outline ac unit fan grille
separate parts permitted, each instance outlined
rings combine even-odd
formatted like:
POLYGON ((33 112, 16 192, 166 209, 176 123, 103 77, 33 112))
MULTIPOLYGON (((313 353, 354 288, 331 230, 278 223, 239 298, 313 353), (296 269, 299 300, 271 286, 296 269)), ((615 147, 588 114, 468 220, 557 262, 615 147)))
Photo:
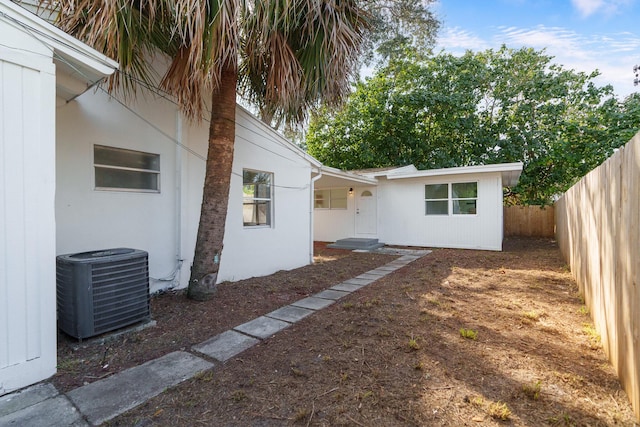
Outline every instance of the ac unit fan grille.
POLYGON ((117 261, 92 265, 92 293, 94 308, 94 328, 96 334, 116 329, 149 318, 148 270, 146 257, 137 259, 117 261))

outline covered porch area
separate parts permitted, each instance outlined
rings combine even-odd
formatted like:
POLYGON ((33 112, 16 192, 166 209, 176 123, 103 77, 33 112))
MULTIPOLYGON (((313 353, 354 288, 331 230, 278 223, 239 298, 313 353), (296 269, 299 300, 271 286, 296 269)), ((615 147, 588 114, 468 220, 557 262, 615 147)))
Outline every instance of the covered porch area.
POLYGON ((316 170, 313 178, 314 186, 313 196, 314 240, 325 242, 335 242, 330 247, 349 249, 359 249, 368 250, 383 246, 378 240, 377 213, 377 179, 328 167, 323 167, 316 170))

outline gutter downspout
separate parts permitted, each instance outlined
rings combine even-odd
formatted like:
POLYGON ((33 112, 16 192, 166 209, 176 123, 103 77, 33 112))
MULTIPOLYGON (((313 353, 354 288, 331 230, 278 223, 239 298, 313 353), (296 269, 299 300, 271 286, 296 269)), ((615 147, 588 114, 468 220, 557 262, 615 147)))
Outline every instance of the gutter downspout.
POLYGON ((323 175, 322 171, 322 167, 318 167, 318 175, 310 179, 310 207, 309 220, 310 228, 309 257, 309 263, 313 265, 314 251, 314 203, 315 199, 314 195, 315 189, 315 182, 320 179, 323 175))
POLYGON ((176 240, 176 253, 177 269, 174 281, 171 287, 180 287, 181 277, 182 273, 181 269, 183 261, 182 254, 182 144, 183 124, 182 115, 179 109, 176 112, 176 133, 175 137, 177 142, 175 150, 175 178, 176 182, 175 187, 175 208, 176 222, 175 226, 176 240))

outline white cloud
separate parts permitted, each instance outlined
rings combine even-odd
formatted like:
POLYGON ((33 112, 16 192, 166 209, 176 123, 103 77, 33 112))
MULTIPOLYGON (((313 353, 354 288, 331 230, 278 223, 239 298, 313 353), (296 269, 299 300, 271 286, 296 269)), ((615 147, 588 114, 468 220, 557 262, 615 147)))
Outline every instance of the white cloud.
POLYGON ((581 15, 586 17, 591 15, 604 5, 604 0, 572 0, 573 6, 579 11, 581 15))
POLYGON ((609 16, 618 14, 624 6, 631 4, 634 0, 571 0, 572 4, 583 17, 588 17, 598 12, 609 16))
POLYGON ((439 34, 437 46, 449 51, 470 50, 478 51, 479 50, 485 50, 491 47, 490 43, 478 36, 466 30, 455 27, 453 28, 446 28, 439 34))

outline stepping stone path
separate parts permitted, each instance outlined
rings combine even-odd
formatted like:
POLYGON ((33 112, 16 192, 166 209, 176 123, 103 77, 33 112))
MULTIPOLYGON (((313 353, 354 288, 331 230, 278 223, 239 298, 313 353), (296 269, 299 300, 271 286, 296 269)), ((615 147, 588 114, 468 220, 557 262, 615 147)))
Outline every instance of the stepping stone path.
POLYGON ((43 425, 44 420, 49 425, 80 426, 97 425, 112 419, 137 406, 177 384, 230 359, 253 346, 321 309, 430 253, 426 250, 420 251, 403 249, 381 248, 372 252, 400 255, 396 260, 318 293, 285 306, 222 333, 192 347, 192 352, 177 351, 121 372, 102 380, 74 389, 65 395, 60 393, 49 383, 38 384, 21 391, 0 397, 0 426, 11 425, 26 427, 43 425))

